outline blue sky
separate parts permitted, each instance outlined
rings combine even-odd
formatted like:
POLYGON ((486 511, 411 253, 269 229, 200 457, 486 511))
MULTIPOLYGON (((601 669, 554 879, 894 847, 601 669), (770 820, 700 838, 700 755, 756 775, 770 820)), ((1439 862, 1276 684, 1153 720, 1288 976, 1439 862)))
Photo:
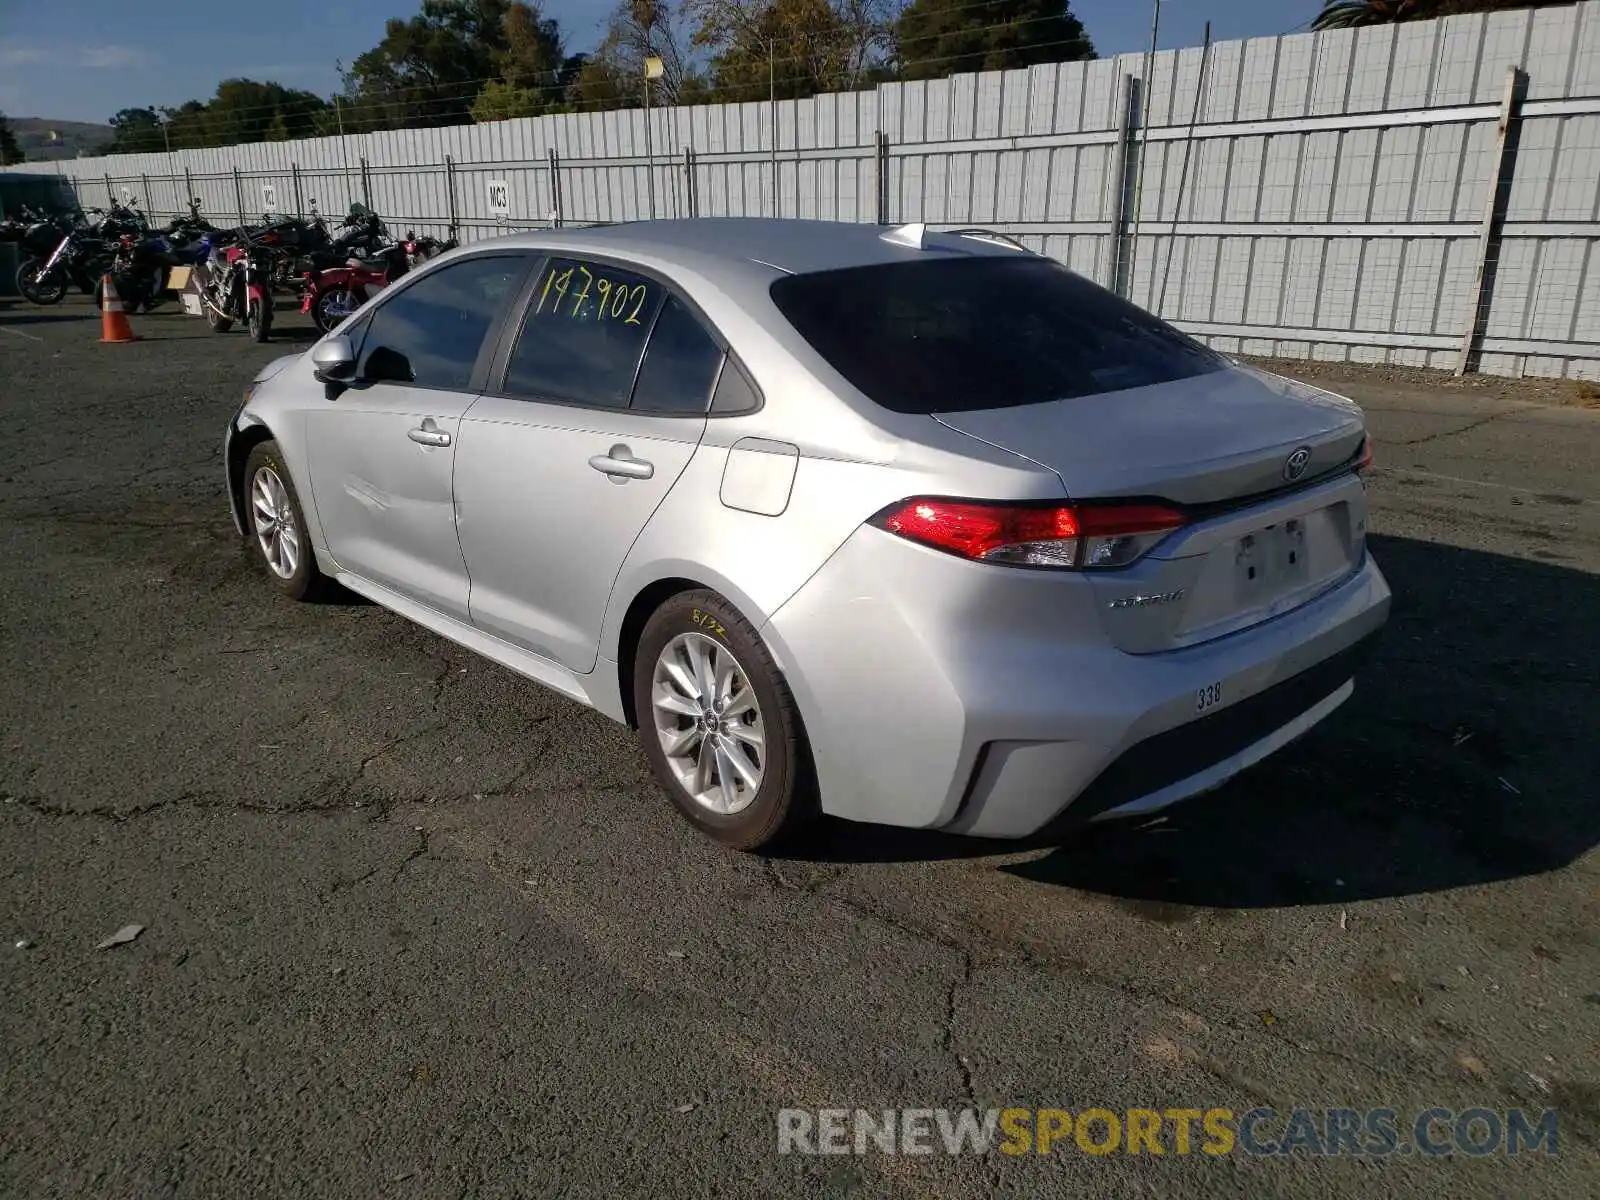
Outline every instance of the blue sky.
MULTIPOLYGON (((176 105, 191 98, 208 99, 221 77, 242 76, 328 94, 337 87, 336 58, 348 61, 380 40, 387 17, 415 13, 416 0, 156 0, 152 3, 105 0, 0 0, 0 110, 13 115, 102 122, 123 106, 176 105)), ((1305 26, 1319 0, 1163 0, 1161 48, 1199 44, 1207 17, 1217 39, 1282 33, 1305 26)), ((1148 0, 1074 0, 1073 6, 1102 55, 1143 48, 1148 42, 1151 12, 1148 0)), ((547 0, 545 11, 559 20, 571 52, 588 49, 597 42, 615 0, 547 0)))

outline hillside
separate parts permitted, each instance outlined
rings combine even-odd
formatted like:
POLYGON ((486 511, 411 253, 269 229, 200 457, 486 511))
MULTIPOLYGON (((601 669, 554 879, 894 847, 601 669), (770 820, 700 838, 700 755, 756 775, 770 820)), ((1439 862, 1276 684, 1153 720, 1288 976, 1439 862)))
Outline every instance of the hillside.
POLYGON ((113 131, 109 125, 34 117, 7 116, 7 120, 27 161, 47 161, 77 157, 80 149, 85 156, 93 155, 112 138, 113 131), (58 138, 53 144, 50 139, 53 132, 58 138))

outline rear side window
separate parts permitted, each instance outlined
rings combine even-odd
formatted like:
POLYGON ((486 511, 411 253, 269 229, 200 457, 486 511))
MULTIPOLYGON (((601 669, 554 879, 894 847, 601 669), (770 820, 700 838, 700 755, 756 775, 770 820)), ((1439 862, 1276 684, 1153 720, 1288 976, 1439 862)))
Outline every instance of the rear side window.
POLYGON ((451 390, 467 390, 487 331, 513 299, 528 265, 525 256, 493 256, 469 259, 443 267, 395 295, 375 310, 361 345, 360 372, 366 378, 451 390))
POLYGON ((771 285, 772 300, 796 329, 833 367, 874 402, 896 412, 926 414, 1006 407, 1106 393, 1182 379, 1223 368, 1222 357, 1161 320, 1047 258, 984 255, 868 266, 785 277, 771 285))
POLYGON ((551 259, 536 284, 522 328, 508 364, 504 390, 512 395, 616 408, 627 408, 649 333, 665 296, 665 289, 652 279, 608 265, 571 259, 551 259))
POLYGON ((662 306, 649 339, 633 395, 632 406, 636 410, 664 413, 703 414, 707 411, 723 355, 695 314, 679 299, 669 295, 662 306))

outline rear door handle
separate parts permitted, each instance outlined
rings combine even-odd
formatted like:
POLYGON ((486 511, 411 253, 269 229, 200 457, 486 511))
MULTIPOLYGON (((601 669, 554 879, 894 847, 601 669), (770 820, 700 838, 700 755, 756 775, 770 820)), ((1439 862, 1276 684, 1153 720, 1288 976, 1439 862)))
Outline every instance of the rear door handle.
POLYGON ((634 458, 628 446, 619 444, 612 447, 608 454, 591 456, 588 460, 589 466, 619 482, 628 479, 650 479, 654 472, 653 464, 647 461, 634 458))
POLYGON ((451 443, 451 435, 447 432, 438 429, 432 418, 427 418, 423 422, 421 427, 409 429, 407 435, 412 441, 425 446, 438 447, 448 447, 451 443))

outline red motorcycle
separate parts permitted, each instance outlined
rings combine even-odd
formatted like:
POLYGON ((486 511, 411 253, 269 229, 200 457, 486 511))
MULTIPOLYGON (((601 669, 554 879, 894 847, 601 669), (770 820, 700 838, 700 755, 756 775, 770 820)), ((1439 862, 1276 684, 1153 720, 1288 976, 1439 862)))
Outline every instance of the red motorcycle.
POLYGON ((370 296, 386 287, 391 280, 404 272, 404 258, 400 257, 397 272, 393 255, 386 254, 383 260, 364 262, 351 260, 341 266, 314 267, 304 273, 301 312, 310 314, 317 328, 324 333, 330 332, 363 305, 370 296))

